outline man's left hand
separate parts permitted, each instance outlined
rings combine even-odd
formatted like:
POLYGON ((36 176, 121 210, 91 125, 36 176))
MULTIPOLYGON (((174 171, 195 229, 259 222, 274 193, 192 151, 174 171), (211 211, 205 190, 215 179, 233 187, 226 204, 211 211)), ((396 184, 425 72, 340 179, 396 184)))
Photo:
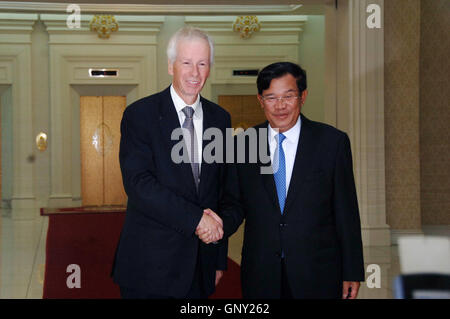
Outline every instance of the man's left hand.
POLYGON ((342 299, 356 299, 359 290, 360 284, 360 282, 347 281, 343 281, 343 288, 342 299), (351 288, 351 292, 349 292, 349 288, 351 288))
POLYGON ((215 286, 217 286, 219 282, 223 275, 223 271, 221 270, 216 270, 215 286))

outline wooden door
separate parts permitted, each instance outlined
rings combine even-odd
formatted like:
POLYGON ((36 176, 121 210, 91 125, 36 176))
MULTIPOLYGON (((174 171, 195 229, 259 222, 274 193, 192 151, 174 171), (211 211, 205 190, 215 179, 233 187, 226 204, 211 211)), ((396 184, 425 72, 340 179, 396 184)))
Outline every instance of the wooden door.
POLYGON ((257 99, 256 95, 220 95, 218 98, 218 104, 227 110, 231 114, 232 120, 232 127, 234 128, 241 127, 245 129, 254 126, 263 122, 266 120, 264 113, 257 99))
POLYGON ((80 130, 81 162, 81 193, 83 206, 114 206, 116 205, 125 206, 127 198, 123 186, 119 162, 120 124, 122 116, 126 106, 126 98, 123 96, 82 96, 80 99, 80 130))

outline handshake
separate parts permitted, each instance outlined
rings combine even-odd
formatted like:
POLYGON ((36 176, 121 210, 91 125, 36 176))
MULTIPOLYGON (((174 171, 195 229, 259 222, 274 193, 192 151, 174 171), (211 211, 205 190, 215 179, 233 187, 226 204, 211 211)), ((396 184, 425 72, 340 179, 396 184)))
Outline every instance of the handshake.
POLYGON ((207 244, 211 243, 215 243, 223 237, 223 222, 221 218, 209 208, 203 211, 203 215, 196 229, 195 233, 203 242, 207 244))

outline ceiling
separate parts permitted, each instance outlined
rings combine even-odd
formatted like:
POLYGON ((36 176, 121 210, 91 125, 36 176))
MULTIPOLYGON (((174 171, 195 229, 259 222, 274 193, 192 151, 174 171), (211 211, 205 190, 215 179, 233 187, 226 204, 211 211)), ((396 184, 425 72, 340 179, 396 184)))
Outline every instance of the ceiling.
MULTIPOLYGON (((335 2, 335 0, 170 0, 170 5, 196 5, 200 4, 209 5, 277 5, 295 4, 312 5, 331 4, 335 2)), ((93 1, 81 0, 48 0, 40 1, 36 0, 26 1, 13 0, 11 1, 1 1, 4 2, 30 2, 63 3, 87 3, 110 4, 147 4, 168 5, 168 0, 133 0, 129 1, 119 0, 97 0, 93 1)))
POLYGON ((202 15, 271 14, 320 15, 324 14, 324 5, 334 5, 336 0, 169 0, 133 0, 129 1, 117 0, 96 0, 92 1, 84 0, 79 1, 75 0, 65 0, 21 1, 13 0, 11 1, 0 1, 0 12, 43 13, 65 13, 68 4, 79 4, 83 12, 88 13, 143 14, 156 14, 189 15, 197 14, 202 15))

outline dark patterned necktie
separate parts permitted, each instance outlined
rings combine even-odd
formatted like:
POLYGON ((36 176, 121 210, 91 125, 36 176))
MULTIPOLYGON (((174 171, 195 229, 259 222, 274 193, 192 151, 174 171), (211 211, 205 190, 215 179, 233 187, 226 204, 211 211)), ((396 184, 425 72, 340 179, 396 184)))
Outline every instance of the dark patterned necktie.
POLYGON ((274 161, 275 167, 279 168, 274 174, 274 178, 277 191, 280 209, 282 214, 283 214, 286 196, 286 177, 285 156, 284 151, 282 145, 283 142, 286 137, 281 133, 276 136, 277 146, 275 152, 274 161))
POLYGON ((199 169, 198 152, 196 134, 195 134, 193 118, 194 110, 191 106, 185 106, 182 110, 186 117, 184 122, 181 128, 188 130, 189 135, 185 140, 187 146, 190 151, 190 161, 193 175, 196 187, 198 190, 199 178, 199 169))

